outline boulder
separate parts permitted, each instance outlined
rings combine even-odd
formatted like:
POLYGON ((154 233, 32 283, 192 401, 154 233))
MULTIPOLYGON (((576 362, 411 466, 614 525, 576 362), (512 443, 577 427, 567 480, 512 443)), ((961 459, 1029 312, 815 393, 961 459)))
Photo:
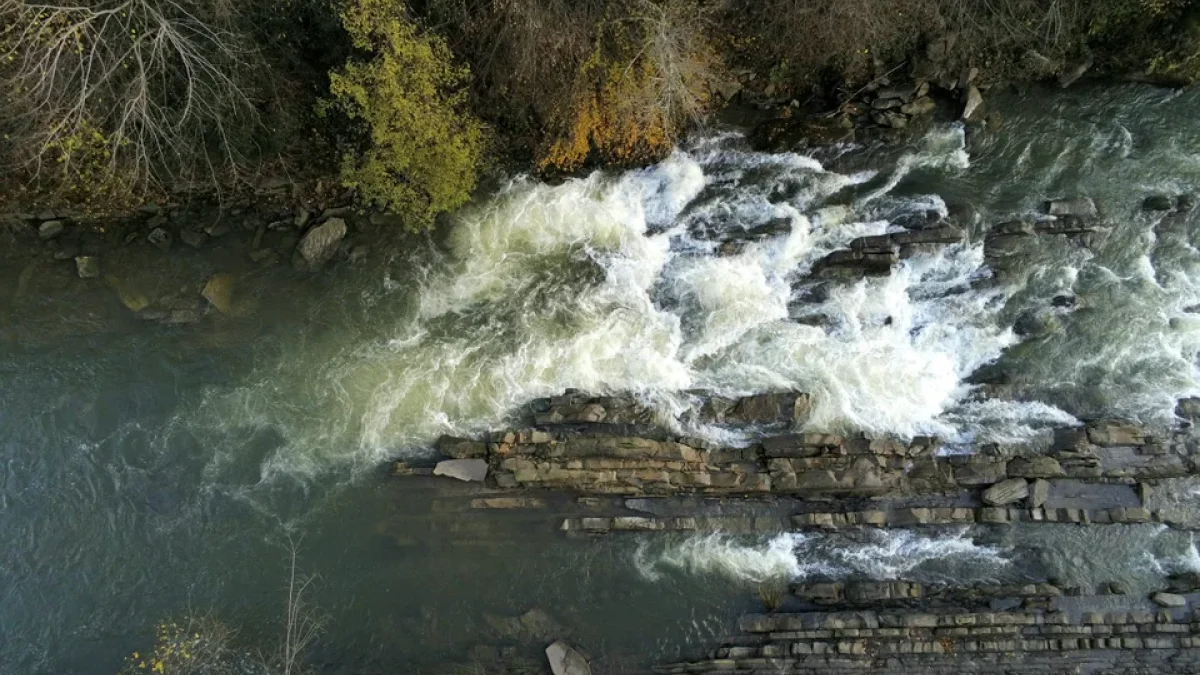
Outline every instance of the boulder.
POLYGON ((52 220, 43 223, 39 226, 38 231, 39 237, 44 240, 48 240, 58 236, 64 231, 65 225, 63 221, 59 220, 52 220))
POLYGON ((972 120, 983 104, 983 97, 978 87, 971 85, 967 90, 963 111, 961 117, 965 120, 972 120))
POLYGON ((1010 478, 992 486, 982 493, 982 501, 990 506, 1004 506, 1018 501, 1025 498, 1029 495, 1029 486, 1025 478, 1010 478))
POLYGON ((1038 478, 1031 483, 1029 495, 1029 504, 1031 508, 1040 508, 1045 504, 1049 496, 1050 487, 1050 483, 1044 479, 1038 478))
POLYGON ((1180 418, 1195 421, 1200 418, 1200 397, 1183 398, 1178 401, 1175 413, 1180 418))
POLYGON ((580 653, 565 642, 560 640, 547 647, 545 652, 554 675, 591 675, 591 669, 586 659, 580 653))
POLYGON ((74 259, 78 276, 85 279, 92 278, 98 278, 100 275, 100 266, 99 259, 94 256, 77 256, 74 259))
POLYGON ((1170 590, 1177 593, 1188 593, 1200 590, 1200 572, 1184 572, 1170 576, 1170 590))
POLYGON ((300 242, 297 250, 304 262, 311 268, 320 266, 332 259, 337 252, 341 242, 347 234, 347 227, 345 221, 340 218, 331 218, 320 225, 309 229, 300 242))
POLYGON ((1093 199, 1086 198, 1051 200, 1046 203, 1045 207, 1047 214, 1055 216, 1070 216, 1087 219, 1096 218, 1098 214, 1098 209, 1093 199))
POLYGON ((1179 608, 1188 606, 1187 600, 1184 596, 1171 593, 1159 592, 1152 595, 1151 598, 1158 606, 1166 608, 1179 608))
POLYGON ((434 476, 445 476, 468 482, 481 482, 485 480, 488 470, 488 463, 482 459, 452 459, 439 462, 434 469, 434 476))
POLYGON ((1052 457, 1041 455, 1041 456, 1013 458, 1008 465, 1008 473, 1010 477, 1033 478, 1046 478, 1061 477, 1066 474, 1059 461, 1052 457))
POLYGON ((924 96, 900 107, 900 113, 912 116, 920 116, 928 114, 934 111, 937 106, 934 100, 928 96, 924 96))
POLYGON ((235 281, 235 275, 228 273, 218 273, 209 278, 201 293, 202 297, 221 313, 229 313, 233 307, 232 298, 235 281))

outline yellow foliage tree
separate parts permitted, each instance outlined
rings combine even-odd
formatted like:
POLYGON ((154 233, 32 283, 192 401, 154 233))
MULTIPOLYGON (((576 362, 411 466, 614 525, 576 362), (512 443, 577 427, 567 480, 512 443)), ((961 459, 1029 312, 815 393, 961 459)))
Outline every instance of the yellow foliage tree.
POLYGON ((441 38, 421 31, 408 16, 404 4, 395 0, 351 0, 341 12, 341 19, 356 48, 372 55, 368 60, 352 59, 330 75, 332 100, 323 105, 323 111, 336 111, 346 116, 360 135, 357 146, 343 154, 341 176, 345 185, 357 190, 362 199, 404 216, 413 230, 431 227, 437 214, 456 208, 466 202, 475 186, 485 139, 484 126, 465 109, 468 70, 455 64, 449 48, 441 38))
POLYGON ((578 169, 591 157, 620 165, 656 159, 667 153, 684 127, 702 118, 710 104, 714 84, 723 70, 721 59, 709 36, 711 9, 695 0, 627 0, 612 3, 609 17, 597 26, 592 55, 581 65, 574 93, 568 105, 550 124, 557 129, 538 160, 540 168, 567 171, 578 169))

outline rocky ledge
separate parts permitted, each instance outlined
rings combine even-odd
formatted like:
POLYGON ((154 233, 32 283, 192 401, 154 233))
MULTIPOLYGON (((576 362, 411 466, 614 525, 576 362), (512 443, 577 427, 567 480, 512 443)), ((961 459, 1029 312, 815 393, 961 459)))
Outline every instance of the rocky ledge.
MULTIPOLYGON (((1187 529, 1200 528, 1190 510, 1178 506, 1200 464, 1200 447, 1192 433, 1192 421, 1200 417, 1200 399, 1180 400, 1176 429, 1152 430, 1122 420, 1091 420, 1080 426, 1048 430, 1044 443, 1022 446, 949 447, 936 437, 906 439, 791 431, 807 422, 812 401, 805 393, 783 392, 728 399, 696 392, 689 410, 670 420, 632 396, 593 397, 579 391, 533 402, 524 413, 524 425, 477 439, 443 437, 436 447, 447 459, 424 469, 397 462, 394 472, 459 478, 464 493, 438 510, 458 520, 468 513, 524 518, 572 538, 683 531, 768 534, 793 530, 971 525, 985 528, 1017 523, 1067 523, 1095 527, 1154 522, 1187 529), (670 430, 716 427, 757 439, 732 448, 670 430)), ((720 672, 840 675, 862 672, 944 674, 1079 673, 1114 675, 1191 674, 1200 671, 1200 573, 1174 576, 1165 588, 1134 594, 1120 581, 1085 589, 1065 587, 1046 580, 1014 585, 929 584, 906 580, 807 579, 759 596, 768 611, 741 617, 737 631, 700 659, 655 667, 659 675, 720 672)), ((570 659, 583 673, 587 660, 570 659)))
MULTIPOLYGON (((688 416, 715 426, 759 429, 767 435, 742 447, 722 447, 699 438, 672 434, 655 420, 653 411, 633 397, 593 397, 575 392, 533 403, 526 416, 531 426, 500 432, 481 440, 443 437, 436 448, 449 459, 438 464, 433 473, 471 481, 483 481, 500 490, 547 490, 596 497, 757 497, 788 505, 786 528, 876 527, 1021 522, 1124 523, 1161 522, 1184 528, 1196 525, 1167 500, 1154 500, 1157 485, 1193 475, 1200 464, 1200 448, 1187 423, 1165 434, 1156 434, 1129 422, 1096 419, 1083 426, 1052 430, 1045 446, 949 448, 935 437, 909 439, 788 432, 808 416, 810 397, 796 391, 734 399, 704 396, 688 416)), ((696 512, 649 516, 622 512, 621 499, 614 499, 612 514, 566 519, 561 528, 570 531, 605 532, 612 530, 684 530, 697 528, 696 512)), ((1200 402, 1185 399, 1178 408, 1182 419, 1194 417, 1200 402)), ((415 471, 398 463, 397 475, 415 471)))

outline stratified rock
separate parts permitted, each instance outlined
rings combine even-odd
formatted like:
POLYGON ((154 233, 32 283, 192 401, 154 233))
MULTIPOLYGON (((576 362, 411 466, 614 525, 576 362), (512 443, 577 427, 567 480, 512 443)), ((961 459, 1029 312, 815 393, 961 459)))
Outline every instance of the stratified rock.
POLYGON ((222 313, 229 313, 232 309, 232 298, 235 282, 235 275, 228 273, 219 273, 210 277, 202 291, 202 296, 214 307, 222 313))
POLYGON ((585 658, 580 653, 563 641, 557 641, 545 649, 546 655, 554 675, 591 675, 590 666, 585 658))
POLYGON ((1158 606, 1166 608, 1177 608, 1186 607, 1188 603, 1185 597, 1175 594, 1163 592, 1159 592, 1152 595, 1151 598, 1158 606))
POLYGON ((1100 421, 1091 423, 1087 426, 1087 434, 1090 442, 1101 447, 1140 446, 1146 443, 1145 433, 1139 426, 1130 423, 1115 421, 1100 421))
POLYGON ((304 262, 311 268, 320 266, 332 259, 337 252, 340 244, 347 232, 346 222, 340 218, 331 218, 322 224, 312 228, 305 234, 298 247, 298 251, 304 262))
POLYGON ((487 458, 487 448, 485 443, 451 436, 442 436, 436 441, 435 446, 437 450, 448 457, 455 459, 476 459, 487 458))
POLYGON ((991 506, 1001 506, 1010 504, 1025 498, 1029 495, 1029 487, 1027 481, 1023 478, 1012 478, 993 485, 982 493, 983 502, 991 506))
POLYGON ((98 278, 100 275, 100 266, 99 259, 94 256, 78 256, 74 258, 76 265, 77 273, 80 278, 98 278))
POLYGON ((488 463, 482 459, 452 459, 439 462, 434 469, 434 476, 445 476, 468 482, 481 482, 485 480, 488 470, 488 463))
POLYGON ((1098 209, 1093 199, 1086 198, 1054 200, 1048 201, 1045 206, 1047 214, 1055 216, 1072 216, 1083 219, 1092 219, 1098 217, 1098 209))
POLYGON ((38 229, 39 237, 44 240, 48 240, 58 236, 64 231, 65 226, 62 220, 52 220, 41 223, 38 229))
POLYGON ((1064 476, 1065 472, 1057 459, 1045 455, 1031 457, 1015 458, 1008 463, 1008 474, 1013 477, 1030 478, 1051 478, 1064 476))

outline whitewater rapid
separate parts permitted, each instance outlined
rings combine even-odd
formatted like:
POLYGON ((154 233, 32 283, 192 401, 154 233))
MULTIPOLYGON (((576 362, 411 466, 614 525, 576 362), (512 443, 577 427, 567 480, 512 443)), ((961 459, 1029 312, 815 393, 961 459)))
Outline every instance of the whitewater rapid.
MULTIPOLYGON (((1031 350, 1012 329, 1020 308, 1048 306, 1053 293, 1082 291, 1085 282, 1117 273, 1097 263, 1097 255, 1055 243, 1020 276, 1001 280, 986 266, 980 218, 958 223, 972 233, 969 241, 904 260, 890 276, 825 285, 807 276, 816 261, 855 238, 894 231, 915 219, 951 216, 943 197, 918 187, 917 176, 962 181, 973 169, 963 126, 938 127, 905 151, 872 169, 837 173, 810 156, 752 152, 737 133, 703 138, 654 167, 615 175, 600 172, 552 186, 522 177, 457 215, 445 243, 389 271, 386 283, 372 292, 364 326, 307 338, 239 388, 209 390, 189 422, 227 441, 232 429, 272 429, 283 441, 263 462, 263 474, 312 475, 338 465, 368 468, 397 455, 420 453, 440 434, 471 435, 497 426, 528 400, 576 388, 596 393, 634 392, 659 409, 665 425, 676 425, 696 388, 734 396, 778 389, 812 393, 814 406, 806 427, 814 430, 940 436, 953 443, 1030 441, 1052 427, 1078 423, 1057 393, 1072 382, 1099 392, 1129 390, 1129 398, 1102 401, 1113 412, 1159 422, 1171 420, 1174 397, 1199 389, 1194 365, 1136 369, 1149 357, 1172 364, 1192 363, 1200 346, 1200 322, 1170 319, 1200 294, 1189 273, 1197 255, 1169 276, 1147 261, 1133 268, 1155 279, 1155 322, 1131 321, 1123 337, 1096 335, 1096 324, 1079 322, 1062 341, 1038 341, 1031 350), (970 374, 1021 349, 1030 366, 1023 377, 1031 395, 992 399, 979 396, 970 374)), ((727 432, 700 427, 681 430, 730 442, 727 432)))

